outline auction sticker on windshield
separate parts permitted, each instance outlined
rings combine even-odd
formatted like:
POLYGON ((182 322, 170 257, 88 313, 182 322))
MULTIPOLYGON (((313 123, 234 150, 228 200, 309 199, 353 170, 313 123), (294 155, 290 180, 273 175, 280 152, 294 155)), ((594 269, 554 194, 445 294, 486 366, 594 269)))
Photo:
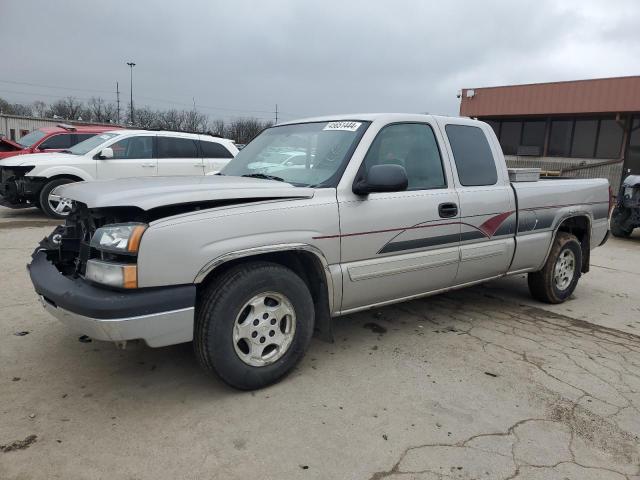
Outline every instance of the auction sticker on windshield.
POLYGON ((360 126, 362 122, 346 121, 338 121, 334 122, 329 122, 322 130, 331 130, 348 131, 355 132, 360 126))

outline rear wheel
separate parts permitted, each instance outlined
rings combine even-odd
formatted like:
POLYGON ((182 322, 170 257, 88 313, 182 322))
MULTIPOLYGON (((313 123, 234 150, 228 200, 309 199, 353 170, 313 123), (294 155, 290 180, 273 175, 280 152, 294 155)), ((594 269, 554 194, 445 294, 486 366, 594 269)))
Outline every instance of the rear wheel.
POLYGON ((582 258, 582 251, 580 243, 575 236, 565 232, 558 232, 551 250, 543 269, 537 272, 528 273, 528 286, 533 297, 543 302, 555 304, 564 302, 572 294, 576 287, 581 274, 582 258))
POLYGON ((236 388, 246 390, 261 388, 277 381, 290 372, 303 356, 310 342, 314 324, 314 309, 312 297, 304 281, 291 270, 280 265, 266 262, 256 262, 237 266, 229 270, 205 289, 198 303, 194 336, 194 346, 199 362, 206 370, 214 372, 226 383, 236 388))
POLYGON ((66 218, 70 212, 72 207, 72 202, 57 195, 54 191, 58 186, 74 182, 74 180, 67 178, 59 178, 50 181, 45 184, 40 191, 38 201, 39 207, 45 214, 51 218, 60 219, 66 218))

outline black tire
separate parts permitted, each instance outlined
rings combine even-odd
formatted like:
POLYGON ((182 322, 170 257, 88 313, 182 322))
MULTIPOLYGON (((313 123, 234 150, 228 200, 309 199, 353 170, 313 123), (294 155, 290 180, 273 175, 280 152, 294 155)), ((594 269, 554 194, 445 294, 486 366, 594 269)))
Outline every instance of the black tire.
POLYGON ((51 208, 49 201, 49 194, 58 186, 74 182, 75 180, 68 178, 59 178, 47 182, 42 188, 38 196, 38 208, 48 217, 56 219, 64 219, 68 215, 61 215, 51 208))
POLYGON ((630 214, 627 210, 622 210, 617 207, 613 210, 610 222, 610 230, 612 235, 616 237, 623 238, 629 237, 634 229, 632 228, 625 228, 621 225, 626 221, 630 214))
POLYGON ((246 390, 258 389, 273 384, 288 374, 303 357, 309 345, 313 332, 315 315, 312 297, 306 284, 295 272, 283 266, 268 262, 252 262, 234 267, 224 273, 205 288, 198 300, 194 333, 194 349, 199 362, 204 369, 217 374, 224 382, 237 389, 246 390), (295 314, 295 329, 291 343, 280 358, 267 365, 261 366, 252 366, 241 359, 234 345, 233 332, 235 322, 242 308, 251 298, 266 292, 275 292, 287 298, 293 307, 295 314))
POLYGON ((546 262, 542 270, 528 274, 528 284, 530 292, 535 299, 547 303, 556 304, 561 303, 568 299, 574 291, 581 275, 582 257, 582 251, 581 246, 578 240, 575 236, 565 232, 558 232, 546 262), (558 288, 554 279, 554 272, 556 263, 565 250, 569 250, 573 253, 575 265, 574 264, 573 275, 568 285, 562 290, 558 288))

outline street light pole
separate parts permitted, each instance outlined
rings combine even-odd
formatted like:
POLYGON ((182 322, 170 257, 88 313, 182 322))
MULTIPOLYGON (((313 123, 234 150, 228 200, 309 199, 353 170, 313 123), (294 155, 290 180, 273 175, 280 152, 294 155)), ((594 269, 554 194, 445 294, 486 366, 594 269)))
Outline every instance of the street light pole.
POLYGON ((136 64, 133 62, 127 62, 127 64, 130 68, 130 116, 131 124, 134 124, 134 114, 133 93, 133 68, 136 64))

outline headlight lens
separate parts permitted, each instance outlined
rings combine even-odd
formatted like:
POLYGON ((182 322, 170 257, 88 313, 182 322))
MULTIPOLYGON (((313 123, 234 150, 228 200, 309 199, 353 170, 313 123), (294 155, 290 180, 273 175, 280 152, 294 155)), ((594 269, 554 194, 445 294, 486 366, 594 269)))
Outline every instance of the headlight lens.
POLYGON ((137 288, 137 266, 134 264, 120 264, 92 259, 87 262, 85 276, 86 279, 102 284, 120 288, 133 289, 137 288))
POLYGON ((125 224, 115 224, 102 227, 97 229, 92 238, 90 243, 92 247, 102 251, 117 253, 133 254, 137 253, 143 233, 147 229, 148 225, 140 223, 127 223, 125 224))

